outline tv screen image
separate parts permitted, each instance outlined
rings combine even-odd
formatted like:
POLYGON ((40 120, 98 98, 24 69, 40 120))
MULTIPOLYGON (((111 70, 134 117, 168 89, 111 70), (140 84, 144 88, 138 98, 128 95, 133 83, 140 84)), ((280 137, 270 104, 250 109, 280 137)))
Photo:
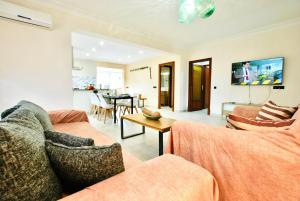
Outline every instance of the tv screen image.
POLYGON ((281 85, 283 82, 283 69, 284 59, 283 57, 280 57, 276 58, 266 59, 232 63, 232 78, 231 80, 233 85, 281 85))

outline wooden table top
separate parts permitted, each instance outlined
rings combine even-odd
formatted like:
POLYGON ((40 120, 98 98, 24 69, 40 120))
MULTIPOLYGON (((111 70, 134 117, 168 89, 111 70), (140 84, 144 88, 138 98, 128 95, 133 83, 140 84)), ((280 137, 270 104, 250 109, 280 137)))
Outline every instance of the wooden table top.
POLYGON ((157 130, 161 132, 165 132, 169 131, 172 125, 176 120, 174 119, 166 118, 162 117, 157 121, 148 119, 145 117, 144 117, 142 113, 137 113, 139 114, 133 114, 125 115, 120 118, 127 120, 128 120, 141 125, 144 126, 157 130))

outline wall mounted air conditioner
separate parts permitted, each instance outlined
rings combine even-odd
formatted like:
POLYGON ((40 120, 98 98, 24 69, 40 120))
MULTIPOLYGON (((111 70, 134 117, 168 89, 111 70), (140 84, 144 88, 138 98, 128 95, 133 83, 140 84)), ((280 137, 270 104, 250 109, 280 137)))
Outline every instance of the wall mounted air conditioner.
POLYGON ((36 11, 20 6, 1 0, 0 1, 0 17, 3 18, 9 19, 25 23, 27 23, 47 28, 51 28, 52 26, 52 20, 51 15, 36 11))

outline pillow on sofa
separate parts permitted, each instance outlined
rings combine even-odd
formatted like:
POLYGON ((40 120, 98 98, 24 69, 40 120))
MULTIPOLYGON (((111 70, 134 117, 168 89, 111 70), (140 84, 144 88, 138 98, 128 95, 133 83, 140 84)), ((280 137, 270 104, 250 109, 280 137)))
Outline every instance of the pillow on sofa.
POLYGON ((45 149, 45 141, 41 124, 31 111, 26 109, 18 109, 7 117, 5 120, 0 122, 0 173, 0 200, 53 200, 57 200, 61 195, 61 185, 52 168, 45 149))
POLYGON ((19 108, 23 108, 28 109, 33 112, 35 116, 40 122, 43 127, 44 130, 53 130, 53 127, 51 123, 50 118, 47 112, 41 107, 29 101, 23 100, 16 104, 22 106, 19 108))
POLYGON ((94 144, 94 140, 90 138, 84 138, 71 135, 64 133, 57 132, 51 131, 46 131, 44 132, 46 140, 50 140, 53 142, 61 144, 68 146, 74 147, 87 146, 93 146, 94 144))
POLYGON ((47 140, 46 143, 46 149, 51 162, 52 166, 62 182, 64 191, 69 192, 74 192, 82 189, 96 183, 113 176, 124 171, 124 167, 122 154, 121 145, 117 143, 115 143, 110 146, 94 146, 86 147, 88 146, 78 147, 70 147, 47 140))
POLYGON ((276 121, 268 120, 259 120, 251 119, 231 114, 227 116, 227 123, 226 127, 235 129, 240 130, 254 131, 263 132, 270 132, 278 130, 279 128, 284 130, 288 129, 290 125, 292 125, 295 120, 291 119, 287 120, 276 121))
POLYGON ((267 103, 263 105, 256 118, 258 120, 271 120, 278 121, 287 119, 291 119, 291 118, 296 111, 297 111, 298 107, 289 107, 279 106, 273 102, 272 101, 268 101, 267 103))
POLYGON ((292 119, 296 119, 296 121, 300 121, 300 105, 298 105, 298 109, 297 110, 292 117, 292 119))
POLYGON ((20 107, 20 105, 16 105, 11 108, 7 109, 1 113, 1 119, 3 119, 12 113, 20 107))

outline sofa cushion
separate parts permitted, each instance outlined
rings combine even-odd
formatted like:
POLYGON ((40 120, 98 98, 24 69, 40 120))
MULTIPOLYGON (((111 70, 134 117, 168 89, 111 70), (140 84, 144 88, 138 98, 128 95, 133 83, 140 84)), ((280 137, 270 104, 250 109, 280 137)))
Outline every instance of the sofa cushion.
POLYGON ((7 109, 1 113, 1 119, 3 119, 12 113, 20 107, 20 105, 16 105, 11 108, 7 109))
POLYGON ((29 101, 23 100, 21 101, 17 104, 22 106, 19 108, 23 108, 31 110, 34 114, 35 116, 40 122, 44 130, 53 130, 53 127, 50 120, 48 113, 41 107, 29 101))
POLYGON ((64 133, 52 131, 46 131, 44 132, 46 140, 50 140, 53 142, 61 144, 68 146, 75 147, 86 146, 90 146, 94 145, 94 140, 90 138, 84 138, 71 135, 64 133))
POLYGON ((277 121, 286 119, 290 119, 297 110, 299 108, 295 107, 289 107, 279 106, 273 102, 272 101, 268 101, 267 103, 263 105, 256 118, 258 120, 273 120, 277 121))
MULTIPOLYGON (((94 139, 95 145, 100 146, 106 145, 110 145, 114 143, 114 141, 100 131, 93 127, 90 123, 86 122, 73 122, 71 123, 64 123, 54 124, 53 126, 55 131, 67 133, 72 134, 72 135, 81 137, 90 138, 94 139)), ((122 152, 125 169, 127 170, 138 165, 142 163, 142 161, 141 161, 126 151, 126 150, 122 149, 122 152)))
POLYGON ((284 130, 288 129, 293 123, 296 120, 291 119, 278 121, 266 120, 257 120, 243 117, 231 114, 227 116, 227 123, 226 127, 235 129, 240 130, 256 131, 263 132, 270 132, 275 131, 279 129, 284 130))
POLYGON ((300 105, 298 105, 298 109, 297 110, 294 114, 292 118, 293 119, 297 120, 295 121, 300 121, 300 109, 299 111, 300 105))
POLYGON ((7 117, 6 116, 5 121, 0 121, 0 194, 1 200, 55 200, 59 198, 61 194, 61 186, 59 181, 51 167, 50 163, 45 150, 44 141, 43 129, 39 121, 30 110, 24 109, 18 109, 7 117))
POLYGON ((64 190, 68 192, 74 192, 113 176, 125 170, 124 167, 121 148, 120 144, 116 143, 110 146, 101 146, 103 147, 93 146, 70 147, 47 140, 46 143, 46 149, 52 165, 57 174, 61 180, 63 185, 64 190))

